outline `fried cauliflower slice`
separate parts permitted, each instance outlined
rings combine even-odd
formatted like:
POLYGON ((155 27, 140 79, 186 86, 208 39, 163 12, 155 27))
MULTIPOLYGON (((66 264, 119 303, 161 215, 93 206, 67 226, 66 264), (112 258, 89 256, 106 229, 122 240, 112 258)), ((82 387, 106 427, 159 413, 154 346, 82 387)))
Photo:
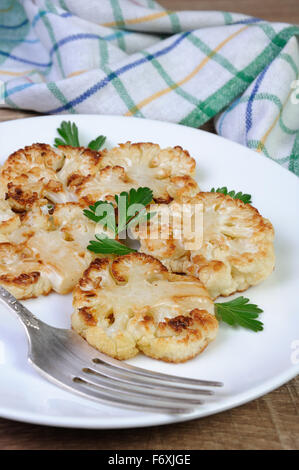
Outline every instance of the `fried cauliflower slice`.
POLYGON ((39 279, 47 279, 46 287, 40 283, 31 291, 19 285, 17 293, 18 298, 40 295, 52 289, 59 293, 67 293, 72 289, 94 257, 86 248, 90 240, 94 238, 96 226, 82 214, 82 208, 101 199, 114 200, 115 195, 146 184, 153 189, 156 199, 168 202, 177 195, 189 195, 198 190, 196 182, 189 176, 194 172, 195 163, 188 153, 178 147, 161 150, 157 144, 122 144, 117 148, 109 151, 99 152, 79 147, 60 146, 57 150, 48 145, 37 143, 19 150, 10 155, 1 169, 0 176, 0 243, 6 244, 9 253, 12 249, 21 256, 20 248, 29 250, 32 267, 27 260, 26 265, 18 263, 7 268, 8 264, 5 260, 1 273, 5 276, 20 277, 23 268, 26 275, 30 272, 39 272, 39 279))
MULTIPOLYGON (((82 208, 78 203, 69 202, 64 204, 56 204, 51 213, 51 222, 55 230, 59 230, 62 234, 64 239, 69 242, 75 242, 83 249, 85 250, 91 239, 93 239, 98 230, 104 231, 103 226, 98 226, 92 221, 84 215, 82 208)), ((108 230, 105 230, 106 234, 112 237, 112 235, 108 233, 108 230)))
POLYGON ((67 187, 70 189, 76 184, 82 181, 86 177, 95 175, 100 168, 101 158, 102 158, 100 153, 88 148, 81 147, 59 146, 57 151, 63 156, 63 165, 57 175, 58 179, 67 187))
POLYGON ((44 273, 50 281, 53 290, 58 293, 63 294, 71 292, 90 263, 95 255, 87 249, 88 242, 93 239, 98 229, 97 224, 84 216, 81 206, 77 203, 70 202, 63 204, 56 204, 44 217, 48 225, 42 231, 41 229, 34 233, 28 240, 27 245, 32 251, 38 259, 42 261, 44 273))
MULTIPOLYGON (((35 215, 35 220, 39 222, 35 227, 29 225, 30 218, 32 221, 32 213, 27 213, 24 224, 8 238, 12 241, 0 243, 0 283, 19 299, 24 299, 48 294, 52 290, 61 294, 70 293, 93 258, 92 254, 84 247, 64 230, 64 226, 54 227, 46 215, 35 215), (17 239, 22 240, 19 244, 17 239)), ((95 228, 90 231, 90 237, 93 236, 95 228)), ((81 241, 81 233, 77 238, 81 241)))
POLYGON ((199 354, 217 334, 218 323, 214 315, 214 307, 211 299, 200 281, 192 276, 185 276, 169 273, 159 260, 142 253, 133 253, 111 260, 104 258, 94 260, 86 271, 73 292, 73 300, 74 312, 72 316, 72 327, 94 347, 106 354, 121 360, 133 357, 140 351, 148 356, 170 362, 183 362, 199 354))
POLYGON ((108 166, 98 171, 96 175, 87 177, 79 182, 77 184, 76 179, 72 185, 81 204, 86 206, 94 204, 97 200, 105 200, 114 202, 114 195, 119 194, 124 191, 128 192, 131 188, 140 186, 137 184, 133 184, 133 182, 129 180, 124 169, 119 166, 108 166))
POLYGON ((195 170, 195 160, 191 158, 188 152, 179 147, 161 149, 159 145, 150 143, 134 143, 128 142, 110 150, 101 151, 100 170, 96 175, 91 175, 85 179, 74 181, 73 186, 80 200, 89 204, 102 199, 112 200, 113 196, 123 191, 127 191, 131 188, 148 187, 152 189, 154 201, 168 203, 173 199, 184 195, 189 196, 195 195, 198 191, 198 186, 192 176, 195 170))
MULTIPOLYGON (((175 219, 170 218, 168 223, 161 224, 158 217, 151 218, 148 227, 142 228, 138 235, 141 243, 141 251, 156 257, 161 260, 166 267, 173 272, 191 274, 200 279, 213 299, 221 295, 227 296, 238 291, 245 291, 248 287, 258 284, 269 276, 274 269, 275 259, 273 243, 274 237, 274 230, 270 221, 262 217, 254 207, 230 196, 218 193, 202 192, 192 198, 184 198, 179 202, 172 202, 169 206, 177 216, 183 204, 202 205, 203 214, 201 231, 203 236, 201 246, 197 249, 187 249, 185 239, 174 234, 172 222, 175 219), (155 240, 149 236, 149 228, 159 234, 155 240), (166 239, 163 239, 163 232, 169 233, 166 239)), ((159 212, 163 210, 163 205, 158 209, 154 210, 159 212)))
POLYGON ((63 295, 72 290, 95 255, 87 249, 88 242, 93 238, 98 229, 96 224, 84 216, 82 209, 77 202, 53 205, 33 205, 30 211, 16 216, 18 220, 18 224, 15 230, 1 237, 1 223, 0 228, 1 259, 0 264, 0 283, 4 286, 18 298, 23 299, 46 294, 52 290, 63 295))
POLYGON ((50 281, 44 273, 42 263, 38 261, 31 250, 25 244, 15 244, 7 242, 5 243, 0 243, 0 284, 10 292, 18 299, 26 299, 48 294, 52 288, 50 281))
POLYGON ((63 203, 77 200, 77 197, 72 190, 72 185, 81 181, 86 177, 97 173, 101 156, 99 153, 87 148, 80 147, 76 148, 69 146, 61 146, 57 149, 54 149, 50 146, 46 144, 34 144, 11 154, 2 168, 0 181, 2 186, 1 194, 6 197, 13 209, 17 211, 28 211, 37 203, 50 201, 56 203, 63 203))
POLYGON ((29 238, 33 236, 36 233, 42 231, 48 231, 52 230, 52 225, 49 216, 50 205, 43 202, 39 206, 39 203, 35 203, 32 207, 30 211, 24 212, 19 214, 15 214, 18 219, 18 226, 8 236, 9 242, 16 244, 19 244, 27 242, 29 238))
POLYGON ((5 200, 0 200, 0 236, 5 236, 9 234, 15 230, 20 226, 20 220, 19 216, 12 211, 10 206, 8 202, 5 200))
MULTIPOLYGON (((35 254, 37 258, 41 260, 44 266, 43 270, 48 279, 50 280, 52 288, 56 293, 65 294, 71 292, 90 263, 94 259, 95 255, 86 248, 90 240, 95 238, 94 237, 98 230, 104 231, 102 227, 98 227, 93 221, 84 216, 82 209, 78 203, 57 204, 50 212, 48 218, 50 225, 48 231, 44 230, 40 230, 36 233, 28 240, 27 244, 35 254)), ((109 235, 107 229, 105 234, 109 235)))
POLYGON ((82 248, 79 244, 73 240, 66 240, 63 232, 59 230, 55 231, 41 231, 34 234, 28 241, 26 245, 32 252, 37 260, 41 263, 44 276, 48 279, 52 290, 60 294, 66 294, 72 291, 84 271, 91 261, 93 257, 91 253, 86 248, 82 248))
POLYGON ((20 212, 28 210, 38 201, 45 197, 58 202, 66 200, 62 183, 57 177, 56 171, 62 167, 64 158, 60 153, 54 151, 49 145, 43 144, 34 144, 17 151, 10 155, 2 167, 0 181, 6 194, 6 198, 9 202, 12 208, 20 212))
POLYGON ((173 198, 185 195, 190 196, 198 192, 198 185, 191 177, 195 169, 195 161, 188 153, 179 147, 161 149, 158 145, 149 143, 140 143, 132 144, 128 142, 110 150, 98 152, 82 147, 61 146, 55 149, 48 145, 37 143, 19 150, 10 155, 1 170, 0 182, 1 186, 0 197, 7 199, 13 210, 21 212, 30 210, 37 203, 50 201, 54 203, 79 202, 83 205, 93 204, 98 200, 112 200, 116 194, 142 186, 147 186, 153 190, 155 200, 162 202, 170 202, 173 198))

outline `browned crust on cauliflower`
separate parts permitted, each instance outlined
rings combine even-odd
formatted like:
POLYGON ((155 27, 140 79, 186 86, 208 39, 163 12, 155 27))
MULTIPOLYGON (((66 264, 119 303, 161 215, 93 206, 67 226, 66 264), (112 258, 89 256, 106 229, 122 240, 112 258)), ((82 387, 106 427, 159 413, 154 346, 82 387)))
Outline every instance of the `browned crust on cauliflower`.
POLYGON ((18 211, 29 210, 37 200, 51 194, 52 192, 59 193, 63 193, 63 185, 58 179, 56 174, 63 164, 63 157, 50 146, 46 144, 37 143, 19 150, 10 155, 2 167, 0 181, 6 191, 6 198, 12 207, 18 211))
POLYGON ((8 242, 4 242, 0 244, 0 283, 17 298, 28 299, 42 294, 46 295, 50 292, 51 288, 49 281, 42 275, 42 263, 35 259, 32 251, 28 249, 25 244, 16 245, 8 242))
POLYGON ((82 208, 100 199, 114 201, 115 194, 139 187, 142 183, 138 177, 144 175, 144 184, 152 188, 158 200, 169 202, 175 195, 190 194, 197 189, 197 185, 190 175, 194 172, 195 162, 186 151, 179 147, 161 149, 158 145, 149 143, 123 144, 116 148, 108 151, 98 152, 81 147, 60 146, 57 150, 46 144, 37 143, 19 150, 10 155, 0 171, 0 242, 9 242, 20 257, 19 248, 30 250, 31 256, 25 265, 21 259, 13 266, 8 267, 5 262, 1 267, 2 283, 18 285, 17 298, 26 298, 46 293, 51 289, 60 293, 70 292, 81 275, 83 271, 94 257, 86 248, 90 239, 94 238, 95 224, 83 216, 82 208), (40 209, 50 202, 55 205, 45 214, 40 209), (28 279, 29 274, 35 289, 30 289, 28 283, 18 281, 28 279), (40 272, 39 280, 34 278, 29 272, 40 272), (34 268, 37 261, 39 270, 34 268))
POLYGON ((44 198, 54 203, 61 203, 74 201, 81 202, 82 205, 91 204, 101 199, 112 200, 115 194, 142 186, 148 186, 153 190, 154 198, 160 202, 170 202, 173 198, 184 195, 194 195, 199 189, 192 177, 195 167, 195 162, 188 152, 179 147, 161 149, 158 144, 146 143, 138 143, 132 144, 128 142, 113 149, 98 152, 82 147, 60 146, 56 149, 46 144, 37 143, 19 150, 10 155, 2 167, 0 180, 5 197, 13 209, 20 212, 30 210, 34 204, 44 198))
MULTIPOLYGON (((174 272, 191 274, 199 278, 204 283, 213 299, 221 295, 226 296, 246 290, 250 286, 255 285, 267 278, 273 270, 275 261, 273 242, 274 238, 274 230, 270 221, 262 217, 256 208, 239 200, 220 193, 202 192, 191 198, 182 198, 180 202, 171 203, 170 207, 175 208, 177 204, 203 204, 203 241, 201 247, 197 250, 189 250, 185 248, 185 240, 178 240, 174 238, 171 226, 167 225, 170 235, 168 239, 151 240, 143 231, 141 242, 141 250, 156 257, 162 261, 166 267, 174 272)), ((157 218, 153 217, 148 224, 156 224, 157 218)), ((161 226, 157 229, 161 236, 161 226)))
POLYGON ((5 199, 10 201, 13 208, 17 211, 21 211, 27 210, 32 207, 33 204, 38 200, 39 194, 34 191, 24 189, 21 185, 16 185, 10 181, 7 186, 7 191, 5 197, 5 199))
POLYGON ((64 154, 64 158, 68 158, 68 155, 70 155, 70 160, 80 157, 80 160, 84 160, 84 165, 87 166, 87 172, 89 173, 95 170, 101 158, 101 153, 86 147, 74 147, 66 145, 61 145, 57 148, 64 154))
MULTIPOLYGON (((142 266, 149 269, 149 272, 157 271, 158 272, 168 272, 167 268, 157 259, 150 255, 147 255, 143 253, 135 253, 137 254, 126 255, 126 260, 130 260, 133 259, 136 264, 142 263, 142 266)), ((124 264, 124 257, 120 257, 115 259, 111 265, 111 272, 115 280, 121 283, 123 282, 127 282, 128 278, 130 274, 130 265, 124 264)))
POLYGON ((8 235, 18 228, 20 225, 20 219, 19 215, 12 211, 10 206, 8 202, 5 200, 0 200, 0 237, 2 236, 4 237, 8 235))
POLYGON ((61 294, 71 292, 85 270, 89 265, 94 256, 90 251, 86 249, 89 241, 94 238, 96 224, 84 216, 81 206, 77 203, 58 204, 50 209, 45 205, 40 206, 36 204, 32 206, 31 210, 21 214, 14 214, 5 201, 0 202, 0 217, 9 220, 3 222, 11 223, 9 227, 0 222, 0 284, 5 287, 19 299, 24 299, 47 294, 52 290, 61 294))
POLYGON ((40 272, 34 271, 33 272, 27 273, 23 273, 17 276, 13 276, 5 274, 0 276, 0 280, 3 282, 12 282, 16 284, 18 284, 22 286, 27 286, 36 283, 40 276, 40 272))
POLYGON ((162 149, 159 145, 147 142, 143 143, 136 143, 126 142, 110 150, 105 149, 102 153, 102 157, 101 166, 111 166, 118 165, 124 168, 128 179, 132 183, 133 187, 144 186, 150 187, 153 191, 153 196, 155 201, 160 202, 169 203, 172 199, 181 195, 187 195, 192 196, 198 192, 198 186, 192 177, 195 171, 195 161, 186 150, 184 150, 179 146, 162 149))
POLYGON ((113 259, 95 259, 84 273, 73 293, 74 312, 72 316, 72 327, 93 346, 106 354, 121 360, 133 357, 140 351, 151 357, 170 362, 183 362, 199 354, 216 335, 218 323, 214 315, 214 306, 206 290, 200 281, 192 276, 182 276, 170 273, 160 261, 143 253, 133 253, 113 259))

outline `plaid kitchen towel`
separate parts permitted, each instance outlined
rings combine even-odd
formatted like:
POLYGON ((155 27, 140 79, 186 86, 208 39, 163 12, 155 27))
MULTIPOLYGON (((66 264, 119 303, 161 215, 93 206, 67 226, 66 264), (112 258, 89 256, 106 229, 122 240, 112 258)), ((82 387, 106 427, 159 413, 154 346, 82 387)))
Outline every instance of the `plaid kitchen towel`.
POLYGON ((0 0, 0 54, 1 106, 34 110, 44 113, 89 113, 126 115, 171 121, 197 127, 215 116, 218 133, 264 154, 299 175, 299 42, 299 28, 288 24, 272 23, 239 14, 216 11, 168 11, 152 0, 0 0))

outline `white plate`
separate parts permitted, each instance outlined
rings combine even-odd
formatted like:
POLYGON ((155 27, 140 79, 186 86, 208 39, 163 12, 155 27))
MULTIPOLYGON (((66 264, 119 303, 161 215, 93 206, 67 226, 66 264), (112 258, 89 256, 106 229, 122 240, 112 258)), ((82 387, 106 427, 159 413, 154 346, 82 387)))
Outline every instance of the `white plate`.
MULTIPOLYGON (((41 117, 0 123, 1 159, 2 163, 12 151, 35 142, 53 143, 57 128, 63 119, 69 119, 77 123, 82 141, 86 142, 100 134, 108 135, 108 146, 129 140, 158 142, 161 146, 181 145, 198 161, 198 180, 202 190, 208 190, 212 187, 224 186, 252 194, 253 203, 263 215, 271 220, 276 230, 276 251, 277 259, 275 272, 265 282, 247 291, 246 296, 263 308, 262 320, 265 325, 264 331, 259 333, 238 329, 233 329, 222 323, 217 338, 202 355, 184 364, 177 365, 160 362, 140 355, 130 362, 139 366, 172 374, 223 381, 225 385, 213 398, 187 416, 172 416, 131 411, 94 403, 67 392, 49 383, 35 372, 26 360, 27 344, 25 334, 17 319, 2 306, 0 312, 0 415, 7 418, 46 425, 87 428, 123 428, 163 424, 202 417, 234 407, 256 398, 274 389, 296 376, 299 371, 299 310, 298 306, 299 268, 299 181, 297 177, 270 160, 244 147, 209 133, 169 123, 113 116, 71 115, 41 117)), ((46 297, 24 302, 42 320, 58 327, 70 327, 71 297, 52 294, 46 297)))

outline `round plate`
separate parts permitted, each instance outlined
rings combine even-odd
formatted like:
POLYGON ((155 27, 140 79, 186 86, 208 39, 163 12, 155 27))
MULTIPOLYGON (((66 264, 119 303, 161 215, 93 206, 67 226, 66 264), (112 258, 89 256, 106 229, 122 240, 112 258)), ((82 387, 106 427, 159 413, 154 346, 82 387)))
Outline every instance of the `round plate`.
MULTIPOLYGON (((221 324, 217 339, 198 357, 184 364, 167 364, 140 355, 129 362, 142 367, 176 375, 223 381, 224 389, 217 389, 215 396, 189 414, 172 416, 127 410, 86 400, 56 387, 38 374, 27 362, 27 344, 25 332, 14 315, 1 306, 0 317, 0 415, 7 418, 46 425, 87 428, 121 428, 148 426, 176 422, 205 416, 234 407, 254 399, 278 387, 299 373, 299 323, 298 308, 299 256, 299 181, 297 177, 270 160, 240 145, 203 131, 169 123, 116 116, 76 115, 63 116, 59 115, 12 121, 0 124, 1 163, 15 150, 35 142, 53 143, 58 128, 62 120, 72 120, 78 125, 81 141, 86 143, 100 134, 106 135, 109 147, 128 140, 156 142, 163 147, 179 145, 188 150, 197 161, 198 167, 197 178, 202 190, 222 186, 252 194, 253 203, 263 215, 271 220, 276 232, 276 268, 273 274, 263 283, 247 291, 245 296, 265 310, 261 317, 265 326, 263 332, 257 333, 221 324)), ((24 302, 40 319, 58 327, 69 327, 72 310, 71 295, 65 296, 51 295, 24 302)))

